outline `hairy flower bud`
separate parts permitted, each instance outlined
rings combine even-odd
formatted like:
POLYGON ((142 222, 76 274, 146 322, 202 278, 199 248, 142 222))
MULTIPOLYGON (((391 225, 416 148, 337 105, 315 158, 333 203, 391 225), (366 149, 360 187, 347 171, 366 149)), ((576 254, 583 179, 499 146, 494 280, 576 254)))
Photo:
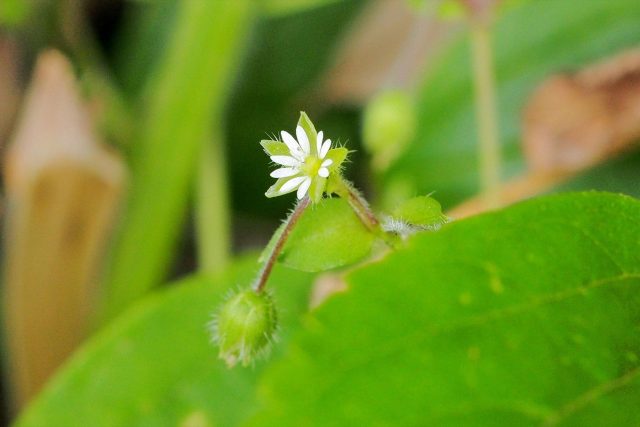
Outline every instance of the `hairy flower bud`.
POLYGON ((219 348, 219 357, 225 361, 229 367, 233 367, 239 360, 245 367, 259 355, 267 350, 276 330, 276 311, 272 298, 265 292, 258 292, 250 289, 236 293, 222 305, 213 324, 213 337, 219 348))
POLYGON ((392 216, 388 217, 383 221, 382 226, 385 231, 397 234, 404 238, 421 231, 427 230, 432 231, 438 230, 443 225, 451 220, 442 212, 441 204, 429 196, 420 196, 408 200, 403 203, 393 211, 392 216))
POLYGON ((449 221, 449 218, 443 214, 441 204, 436 200, 429 196, 420 196, 409 199, 403 203, 393 211, 393 217, 398 218, 412 225, 427 228, 436 228, 449 221))

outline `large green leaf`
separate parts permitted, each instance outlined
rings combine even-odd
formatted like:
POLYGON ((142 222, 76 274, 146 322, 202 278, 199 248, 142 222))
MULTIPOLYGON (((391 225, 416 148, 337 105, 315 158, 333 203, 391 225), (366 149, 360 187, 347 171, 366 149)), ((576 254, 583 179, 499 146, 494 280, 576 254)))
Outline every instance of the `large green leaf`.
MULTIPOLYGON (((253 385, 264 364, 259 360, 254 368, 229 370, 222 360, 217 359, 218 350, 210 341, 207 325, 227 288, 249 284, 257 268, 254 257, 219 280, 193 278, 177 285, 171 290, 147 300, 124 315, 88 343, 54 379, 40 396, 29 406, 16 423, 20 427, 59 427, 178 426, 182 425, 213 426, 232 426, 248 416, 255 407, 253 385)), ((271 279, 279 312, 282 339, 299 323, 298 316, 307 306, 310 277, 304 274, 276 269, 271 279)))
MULTIPOLYGON (((636 0, 538 0, 523 3, 507 11, 496 23, 494 32, 496 81, 500 119, 500 133, 504 163, 504 177, 522 173, 524 166, 521 150, 521 112, 530 94, 550 74, 575 70, 640 43, 640 2, 636 0)), ((424 82, 419 97, 419 124, 416 138, 411 146, 384 178, 387 183, 402 181, 416 188, 407 190, 409 194, 426 193, 438 189, 437 198, 447 207, 475 193, 478 187, 477 137, 474 110, 474 97, 468 38, 464 33, 457 42, 445 50, 424 82)), ((626 176, 611 176, 610 180, 599 180, 597 187, 618 191, 625 189, 626 176)), ((593 188, 586 184, 582 188, 593 188)))
POLYGON ((349 277, 350 290, 333 297, 310 316, 288 350, 288 356, 269 371, 261 388, 265 412, 252 425, 297 426, 631 426, 640 424, 640 223, 640 202, 629 197, 598 193, 584 193, 548 197, 444 226, 440 232, 417 235, 404 250, 397 251, 380 262, 358 270, 349 277))
MULTIPOLYGON (((304 213, 290 235, 279 257, 278 261, 291 268, 303 271, 316 272, 339 267, 359 261, 371 252, 376 236, 365 227, 345 200, 339 198, 323 199, 320 203, 311 206, 304 213)), ((265 260, 267 255, 274 247, 283 230, 284 224, 275 233, 261 257, 261 261, 265 260)))

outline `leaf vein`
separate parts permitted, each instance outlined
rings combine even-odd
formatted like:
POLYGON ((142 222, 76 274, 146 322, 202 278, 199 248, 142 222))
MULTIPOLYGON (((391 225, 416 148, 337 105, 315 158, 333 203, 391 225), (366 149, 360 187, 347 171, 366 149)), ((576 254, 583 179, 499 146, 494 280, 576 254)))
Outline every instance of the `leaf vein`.
POLYGON ((620 376, 603 383, 598 384, 564 405, 548 416, 541 425, 541 427, 548 427, 557 425, 565 419, 574 414, 584 409, 597 400, 605 395, 623 387, 627 385, 640 376, 640 367, 636 367, 620 376))
POLYGON ((594 280, 584 285, 551 294, 542 295, 524 303, 491 311, 447 324, 435 325, 430 328, 419 328, 411 333, 395 337, 394 339, 381 344, 376 351, 358 353, 362 357, 353 359, 350 363, 344 362, 342 372, 346 373, 359 367, 387 357, 391 357, 399 353, 407 351, 407 343, 415 344, 431 337, 447 332, 454 331, 458 329, 481 325, 507 317, 514 316, 544 305, 560 302, 575 296, 584 294, 589 291, 611 283, 629 280, 640 279, 640 272, 636 273, 625 273, 620 275, 594 280))

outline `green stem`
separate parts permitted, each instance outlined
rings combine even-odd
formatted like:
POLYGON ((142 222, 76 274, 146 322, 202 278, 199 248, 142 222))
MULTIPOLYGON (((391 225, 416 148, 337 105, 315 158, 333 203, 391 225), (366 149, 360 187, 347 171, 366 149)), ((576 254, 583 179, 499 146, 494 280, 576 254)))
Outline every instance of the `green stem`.
POLYGON ((337 188, 335 190, 338 195, 348 201, 349 204, 358 217, 365 226, 366 227, 380 238, 390 247, 395 248, 397 245, 397 240, 391 235, 383 230, 378 219, 370 207, 368 203, 350 182, 341 177, 337 188))
POLYGON ((300 218, 303 213, 310 204, 310 200, 309 196, 305 196, 302 200, 299 201, 293 211, 286 220, 285 225, 277 239, 276 243, 271 250, 267 258, 254 283, 253 288, 258 293, 263 291, 266 285, 269 276, 273 268, 278 257, 282 250, 291 231, 300 218))
POLYGON ((215 273, 221 271, 228 262, 229 258, 230 238, 229 200, 228 195, 223 132, 218 129, 213 132, 213 138, 206 138, 203 142, 198 173, 196 183, 196 201, 195 206, 196 238, 198 249, 198 259, 199 269, 207 273, 215 273))
POLYGON ((498 132, 498 116, 496 108, 495 86, 491 42, 491 34, 489 24, 482 20, 478 19, 471 22, 471 44, 473 59, 473 69, 476 97, 476 114, 478 126, 481 185, 481 190, 489 208, 494 208, 500 205, 499 191, 501 162, 500 146, 498 132))
POLYGON ((370 230, 376 232, 380 229, 379 221, 369 206, 368 202, 360 194, 351 183, 342 178, 341 179, 342 188, 337 192, 341 197, 347 200, 350 205, 363 224, 370 230))

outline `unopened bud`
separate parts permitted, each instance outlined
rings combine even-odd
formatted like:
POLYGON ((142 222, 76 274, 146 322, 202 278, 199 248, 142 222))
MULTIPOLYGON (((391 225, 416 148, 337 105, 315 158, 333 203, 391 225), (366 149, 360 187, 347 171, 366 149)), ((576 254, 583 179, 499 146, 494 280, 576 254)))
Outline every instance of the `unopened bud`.
MULTIPOLYGON (((391 221, 390 224, 405 224, 408 228, 413 228, 417 231, 424 230, 437 230, 444 224, 449 222, 449 218, 443 214, 441 205, 438 201, 429 196, 419 196, 406 201, 393 211, 392 217, 394 221, 391 221)), ((401 234, 408 234, 406 233, 398 233, 401 234)))
POLYGON ((365 147, 373 156, 373 166, 377 169, 385 169, 404 152, 408 145, 415 136, 417 123, 414 101, 407 92, 399 90, 391 90, 382 93, 375 97, 368 105, 365 110, 363 128, 363 140, 365 147))
POLYGON ((276 331, 276 311, 272 298, 265 292, 259 292, 249 289, 235 294, 222 305, 213 326, 213 337, 219 348, 219 357, 225 361, 230 368, 239 362, 244 366, 249 365, 257 356, 267 351, 276 331))

